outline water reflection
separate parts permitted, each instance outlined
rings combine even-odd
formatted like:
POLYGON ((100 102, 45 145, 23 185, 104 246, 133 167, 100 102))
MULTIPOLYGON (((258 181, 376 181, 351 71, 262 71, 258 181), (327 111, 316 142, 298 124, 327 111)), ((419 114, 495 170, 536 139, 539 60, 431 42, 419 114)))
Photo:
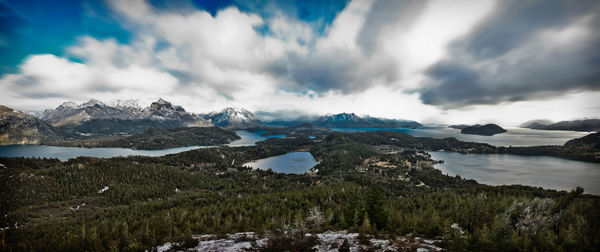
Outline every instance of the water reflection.
POLYGON ((265 170, 272 169, 274 172, 283 173, 302 174, 307 172, 318 163, 314 158, 309 152, 291 152, 286 154, 277 156, 270 157, 258 160, 244 164, 245 166, 249 166, 255 168, 265 170))
POLYGON ((385 129, 375 128, 336 128, 332 130, 344 132, 369 131, 389 131, 406 133, 416 137, 426 137, 441 138, 454 137, 461 141, 472 142, 486 143, 497 146, 526 146, 549 145, 562 145, 569 140, 582 137, 590 133, 588 132, 562 131, 540 130, 536 130, 521 128, 506 128, 507 133, 497 134, 493 136, 481 136, 477 135, 461 134, 460 130, 449 128, 446 126, 431 126, 429 127, 421 127, 416 129, 402 128, 385 129))
POLYGON ((542 156, 525 156, 506 154, 463 154, 451 152, 429 152, 434 160, 444 160, 444 163, 434 165, 443 173, 452 176, 458 175, 464 178, 474 179, 480 183, 494 185, 509 185, 516 184, 533 186, 559 190, 571 190, 579 186, 585 189, 585 193, 596 194, 600 194, 600 164, 562 159, 561 158, 542 156))

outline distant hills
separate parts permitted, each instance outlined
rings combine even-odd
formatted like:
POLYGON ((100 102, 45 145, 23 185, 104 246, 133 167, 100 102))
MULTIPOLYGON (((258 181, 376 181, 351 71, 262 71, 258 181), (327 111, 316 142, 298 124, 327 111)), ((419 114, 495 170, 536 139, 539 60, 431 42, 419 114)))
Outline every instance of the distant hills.
POLYGON ((328 114, 326 115, 313 117, 305 116, 298 117, 297 119, 285 121, 273 121, 268 124, 275 125, 290 126, 309 123, 320 127, 333 128, 416 128, 422 126, 421 124, 415 121, 390 119, 371 117, 367 116, 361 117, 353 113, 341 113, 337 114, 328 114))
POLYGON ((462 134, 471 134, 487 136, 491 136, 497 134, 503 133, 507 131, 501 127, 495 124, 489 124, 481 125, 478 124, 470 126, 460 125, 455 125, 449 126, 455 128, 460 128, 462 134))
POLYGON ((562 121, 556 123, 546 120, 535 120, 529 121, 519 126, 525 128, 544 130, 555 130, 578 131, 585 131, 589 132, 594 131, 600 131, 600 119, 586 119, 582 120, 562 121))
POLYGON ((574 148, 595 149, 600 150, 600 132, 596 132, 585 136, 580 138, 573 139, 566 142, 564 146, 567 147, 574 148))
POLYGON ((465 128, 470 126, 471 125, 461 124, 456 124, 458 125, 453 125, 447 126, 450 128, 459 129, 461 130, 465 128))

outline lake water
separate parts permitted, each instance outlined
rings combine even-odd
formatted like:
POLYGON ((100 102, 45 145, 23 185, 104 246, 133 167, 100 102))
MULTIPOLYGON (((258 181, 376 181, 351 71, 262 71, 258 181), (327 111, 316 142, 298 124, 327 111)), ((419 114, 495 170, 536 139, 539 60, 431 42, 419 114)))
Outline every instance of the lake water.
POLYGON ((452 176, 458 175, 464 178, 474 179, 480 183, 492 185, 509 185, 516 184, 547 188, 548 189, 565 190, 569 191, 579 186, 584 188, 585 193, 600 195, 600 164, 596 163, 585 162, 569 160, 553 157, 539 156, 525 156, 506 154, 463 154, 451 152, 445 152, 433 151, 429 152, 434 160, 444 160, 444 163, 434 165, 443 173, 452 176))
MULTIPOLYGON (((0 146, 0 157, 34 157, 57 158, 63 161, 81 156, 105 158, 134 155, 147 156, 160 156, 177 153, 194 149, 216 147, 214 146, 195 146, 181 147, 159 150, 136 150, 125 148, 90 148, 68 147, 64 147, 40 145, 9 145, 5 146, 0 146)), ((241 146, 250 146, 259 141, 274 137, 285 137, 285 135, 280 135, 265 137, 259 135, 265 132, 250 132, 241 130, 235 132, 242 138, 232 142, 226 146, 236 147, 241 146)))
POLYGON ((266 131, 261 130, 254 132, 250 132, 243 130, 238 130, 240 131, 236 131, 236 134, 242 138, 237 140, 230 142, 232 143, 230 143, 226 145, 231 147, 248 146, 253 146, 257 142, 265 140, 269 138, 279 138, 286 137, 286 135, 273 135, 265 137, 264 137, 260 135, 266 132, 266 131))
POLYGON ((486 143, 497 146, 525 146, 548 145, 562 145, 569 140, 582 137, 590 133, 588 132, 562 131, 540 130, 536 130, 521 128, 505 128, 508 132, 491 136, 486 136, 463 134, 457 129, 448 128, 447 126, 428 126, 415 129, 403 128, 382 129, 378 128, 336 128, 331 130, 343 132, 370 131, 390 131, 406 133, 416 137, 428 137, 439 138, 454 137, 461 141, 472 142, 486 143))
POLYGON ((63 147, 40 145, 8 145, 6 146, 0 146, 0 156, 5 157, 34 157, 57 158, 62 161, 82 156, 105 158, 134 155, 149 156, 161 156, 190 150, 200 148, 207 148, 203 146, 196 146, 182 147, 159 150, 136 150, 124 148, 90 148, 68 147, 63 147))
POLYGON ((318 163, 314 158, 309 152, 291 152, 286 154, 277 156, 270 157, 258 160, 244 164, 245 166, 249 166, 258 169, 266 170, 271 169, 275 172, 281 173, 302 174, 307 172, 318 163))

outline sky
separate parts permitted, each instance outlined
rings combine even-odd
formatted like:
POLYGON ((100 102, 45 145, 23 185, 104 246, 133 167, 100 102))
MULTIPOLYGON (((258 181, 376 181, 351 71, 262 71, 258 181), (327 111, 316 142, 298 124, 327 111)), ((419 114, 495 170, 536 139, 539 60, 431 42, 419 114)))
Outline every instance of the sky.
POLYGON ((161 97, 198 114, 219 110, 229 106, 246 108, 266 120, 276 118, 290 119, 298 116, 346 112, 388 118, 416 120, 423 123, 497 123, 504 126, 515 126, 532 119, 564 120, 600 117, 600 1, 478 0, 450 1, 357 0, 349 1, 211 1, 105 0, 53 1, 0 0, 0 104, 26 111, 37 111, 55 107, 66 101, 83 102, 92 98, 107 101, 137 99, 143 106, 161 97))

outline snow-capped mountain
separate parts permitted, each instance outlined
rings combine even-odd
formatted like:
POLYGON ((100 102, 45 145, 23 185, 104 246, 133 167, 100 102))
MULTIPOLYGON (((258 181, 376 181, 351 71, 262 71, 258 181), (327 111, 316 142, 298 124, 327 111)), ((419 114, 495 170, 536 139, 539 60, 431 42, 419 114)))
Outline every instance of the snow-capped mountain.
POLYGON ((42 113, 40 118, 54 126, 60 126, 72 124, 78 124, 84 121, 95 119, 109 119, 132 120, 137 119, 135 114, 107 105, 100 101, 95 99, 92 99, 87 102, 78 105, 72 102, 66 102, 62 104, 55 109, 46 110, 42 113))
POLYGON ((328 114, 320 117, 315 120, 314 124, 319 126, 331 128, 345 128, 364 127, 369 123, 353 113, 341 113, 339 114, 328 114))
POLYGON ((178 121, 188 126, 208 127, 213 125, 209 121, 198 115, 191 113, 186 112, 184 108, 180 106, 174 105, 169 102, 162 99, 157 100, 159 101, 154 102, 148 107, 143 109, 141 113, 141 118, 156 121, 178 121))
POLYGON ((237 108, 228 107, 219 112, 212 112, 208 114, 203 115, 204 118, 211 121, 214 125, 221 127, 232 129, 245 129, 250 128, 259 127, 263 126, 263 123, 257 119, 255 115, 249 111, 243 108, 237 108))
POLYGON ((173 125, 188 126, 200 126, 198 127, 212 126, 208 121, 203 118, 192 113, 188 113, 180 106, 173 105, 169 102, 162 99, 152 103, 149 107, 142 108, 135 100, 118 100, 109 105, 94 99, 92 99, 87 102, 78 105, 72 102, 66 102, 62 104, 55 109, 50 109, 45 111, 41 114, 40 118, 54 126, 77 125, 87 121, 96 120, 125 120, 132 121, 141 120, 158 121, 162 122, 167 121, 172 122, 173 125))
POLYGON ((289 126, 304 123, 311 123, 320 127, 333 128, 416 128, 422 126, 422 125, 415 121, 379 118, 367 116, 361 117, 353 113, 340 113, 338 114, 329 114, 317 117, 305 116, 289 121, 276 121, 270 125, 282 125, 289 126))
POLYGON ((110 106, 114 107, 123 111, 129 112, 134 115, 140 115, 142 112, 143 108, 139 105, 139 101, 130 99, 128 100, 115 100, 110 103, 110 106))

